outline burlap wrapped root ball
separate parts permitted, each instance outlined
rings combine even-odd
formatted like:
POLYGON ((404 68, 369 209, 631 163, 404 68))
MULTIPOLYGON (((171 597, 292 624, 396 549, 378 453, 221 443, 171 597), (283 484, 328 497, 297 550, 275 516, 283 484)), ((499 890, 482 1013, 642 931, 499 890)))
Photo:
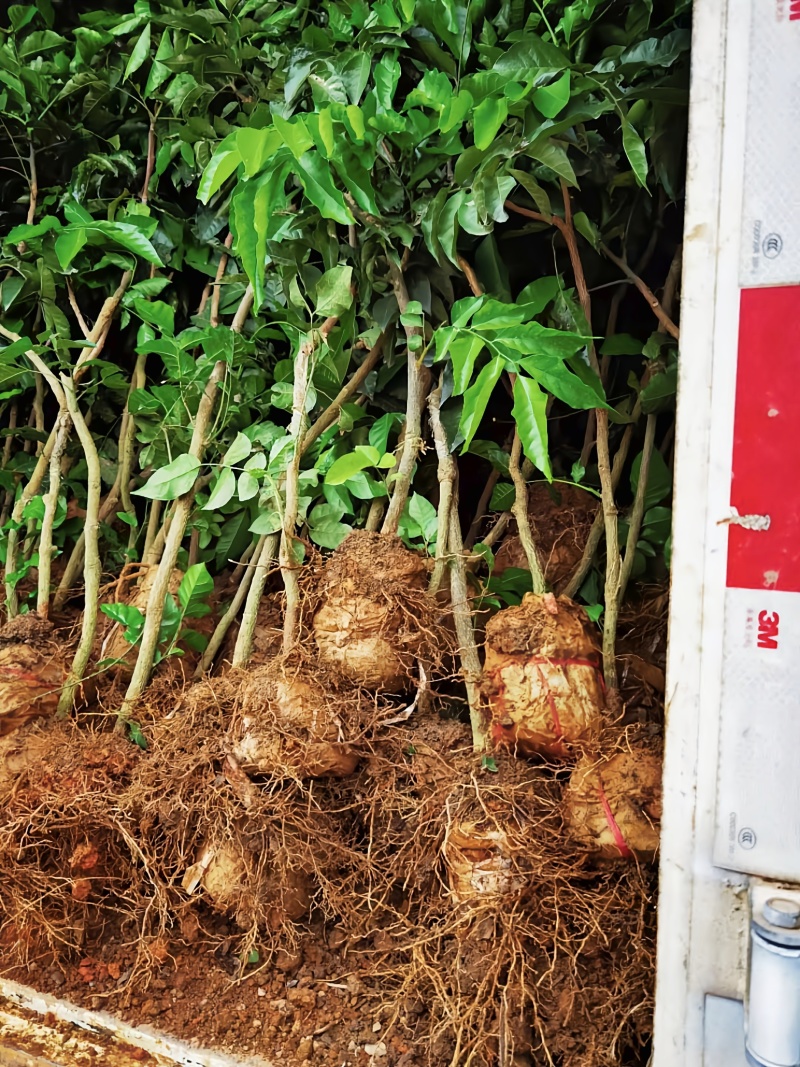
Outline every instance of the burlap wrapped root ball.
POLYGON ((0 736, 8 735, 32 719, 41 716, 52 716, 56 712, 60 693, 67 675, 63 646, 52 639, 52 624, 34 615, 23 615, 10 620, 0 631, 0 736))
POLYGON ((435 615, 426 593, 428 577, 424 559, 406 548, 397 537, 366 531, 357 531, 350 534, 325 564, 320 581, 321 603, 313 618, 313 631, 321 663, 352 683, 371 690, 402 692, 408 688, 415 673, 416 660, 425 654, 425 623, 435 615))
MULTIPOLYGON (((539 561, 548 586, 558 592, 566 585, 579 564, 599 505, 598 497, 577 486, 537 482, 528 486, 528 516, 535 533, 539 561)), ((528 560, 513 523, 512 528, 500 547, 495 557, 494 574, 499 575, 508 568, 529 569, 528 560)))
POLYGON ((576 749, 596 737, 602 727, 605 704, 601 662, 594 629, 583 608, 568 598, 528 594, 521 604, 499 612, 487 623, 482 688, 491 715, 491 737, 496 746, 509 748, 524 756, 540 755, 562 759, 574 756, 576 749))
POLYGON ((359 754, 346 740, 347 735, 358 728, 360 705, 357 694, 329 692, 311 676, 278 660, 274 664, 254 670, 240 692, 240 708, 230 730, 231 753, 244 772, 254 775, 271 775, 283 772, 299 778, 346 777, 354 772, 359 762, 359 754))
POLYGON ((660 837, 662 760, 660 751, 652 746, 636 745, 603 758, 586 755, 576 764, 564 793, 563 808, 565 825, 571 838, 589 851, 597 859, 632 859, 651 860, 657 852, 660 837))
POLYGON ((514 893, 524 888, 527 881, 518 868, 517 857, 525 852, 521 829, 513 820, 474 819, 456 819, 448 828, 444 844, 444 858, 449 886, 454 901, 459 904, 475 904, 514 893))

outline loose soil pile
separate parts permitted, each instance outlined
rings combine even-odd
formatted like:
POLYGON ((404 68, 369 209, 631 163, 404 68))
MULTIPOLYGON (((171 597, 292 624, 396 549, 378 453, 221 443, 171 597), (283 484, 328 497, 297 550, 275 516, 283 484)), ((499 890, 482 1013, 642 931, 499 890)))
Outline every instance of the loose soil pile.
POLYGON ((175 692, 173 674, 157 678, 137 716, 148 745, 146 752, 108 730, 105 718, 80 714, 76 722, 32 721, 3 740, 0 750, 0 936, 6 972, 24 982, 170 1030, 181 1037, 294 1065, 534 1065, 593 1067, 645 1063, 650 1032, 655 875, 652 865, 660 809, 658 727, 607 722, 594 634, 581 608, 564 598, 532 597, 489 620, 482 690, 497 747, 489 760, 474 755, 460 685, 444 671, 449 658, 441 609, 428 598, 426 564, 391 537, 354 534, 321 568, 303 612, 306 627, 300 649, 243 672, 227 671, 175 692))

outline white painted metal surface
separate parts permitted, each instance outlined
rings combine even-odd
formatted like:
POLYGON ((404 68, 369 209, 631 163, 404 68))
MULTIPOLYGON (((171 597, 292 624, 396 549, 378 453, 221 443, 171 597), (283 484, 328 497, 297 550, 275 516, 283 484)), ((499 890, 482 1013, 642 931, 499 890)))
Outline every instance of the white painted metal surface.
POLYGON ((134 1028, 105 1013, 89 1011, 8 980, 0 978, 0 1067, 80 1067, 101 1064, 105 1067, 131 1067, 139 1062, 148 1067, 246 1067, 273 1067, 268 1061, 257 1057, 237 1059, 207 1050, 195 1049, 146 1027, 134 1028))
MULTIPOLYGON (((798 5, 790 0, 695 0, 676 458, 665 780, 655 1033, 653 1067, 737 1067, 744 1062, 744 1007, 747 979, 750 875, 800 882, 800 789, 796 767, 800 738, 800 592, 786 587, 791 567, 764 562, 762 583, 743 577, 762 543, 772 551, 792 535, 800 550, 800 523, 793 527, 784 495, 795 491, 800 448, 790 442, 788 452, 796 476, 771 486, 781 522, 740 525, 732 505, 752 490, 753 472, 732 478, 735 442, 759 449, 773 429, 800 438, 800 420, 784 405, 764 432, 749 432, 737 386, 737 356, 746 327, 756 334, 766 320, 760 300, 781 299, 780 288, 800 284, 800 23, 798 5), (779 615, 780 641, 759 647, 759 626, 768 628, 773 615, 779 615)), ((800 384, 800 332, 785 342, 783 373, 794 368, 800 384)), ((768 380, 772 357, 765 349, 760 381, 768 380)), ((738 507, 739 516, 752 513, 764 520, 762 510, 738 507)), ((764 461, 765 478, 775 466, 764 461)))

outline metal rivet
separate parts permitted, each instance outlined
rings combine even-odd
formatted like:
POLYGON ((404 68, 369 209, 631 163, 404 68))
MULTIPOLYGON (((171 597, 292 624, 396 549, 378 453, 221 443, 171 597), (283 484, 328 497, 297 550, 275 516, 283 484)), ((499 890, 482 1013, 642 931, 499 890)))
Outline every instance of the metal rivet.
POLYGON ((788 929, 795 929, 800 927, 800 902, 786 898, 772 897, 765 904, 763 910, 764 918, 772 925, 788 929))

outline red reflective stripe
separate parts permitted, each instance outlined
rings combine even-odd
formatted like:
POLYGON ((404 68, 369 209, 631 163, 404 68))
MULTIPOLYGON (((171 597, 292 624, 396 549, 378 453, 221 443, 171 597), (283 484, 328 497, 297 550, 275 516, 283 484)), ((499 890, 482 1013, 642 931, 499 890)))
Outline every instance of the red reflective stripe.
POLYGON ((626 859, 633 859, 633 854, 628 846, 622 833, 615 819, 606 796, 599 774, 598 775, 598 792, 606 820, 614 838, 614 841, 622 857, 626 859))

